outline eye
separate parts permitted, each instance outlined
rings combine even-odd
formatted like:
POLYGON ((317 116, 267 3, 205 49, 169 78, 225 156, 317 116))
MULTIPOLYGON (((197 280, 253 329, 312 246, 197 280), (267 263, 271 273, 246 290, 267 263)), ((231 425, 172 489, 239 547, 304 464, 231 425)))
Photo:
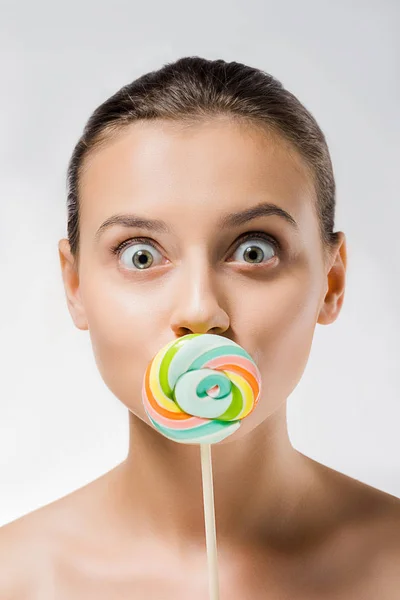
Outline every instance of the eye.
POLYGON ((161 256, 160 252, 156 248, 149 240, 138 238, 126 240, 111 249, 112 253, 119 256, 123 265, 129 268, 133 265, 139 270, 147 270, 155 261, 154 256, 155 254, 161 256), (127 247, 126 251, 123 250, 127 247))
MULTIPOLYGON (((263 232, 249 232, 240 238, 241 242, 235 251, 233 256, 235 261, 239 259, 235 258, 237 253, 244 255, 247 264, 259 264, 270 260, 281 253, 281 244, 276 238, 263 232), (271 255, 271 247, 275 253, 271 255), (249 240, 256 241, 250 244, 249 240), (264 261, 265 257, 268 260, 264 261)), ((155 261, 154 254, 163 257, 157 249, 155 245, 147 238, 128 238, 110 249, 112 253, 119 256, 124 266, 129 268, 133 265, 138 270, 145 270, 152 266, 155 261)))
POLYGON ((263 262, 267 262, 279 254, 281 249, 280 244, 275 238, 262 232, 252 232, 247 234, 236 250, 233 256, 235 260, 240 260, 234 257, 238 254, 243 255, 248 264, 259 264, 263 262), (250 240, 255 241, 255 243, 250 243, 250 240), (273 253, 271 253, 271 248, 273 249, 273 253))

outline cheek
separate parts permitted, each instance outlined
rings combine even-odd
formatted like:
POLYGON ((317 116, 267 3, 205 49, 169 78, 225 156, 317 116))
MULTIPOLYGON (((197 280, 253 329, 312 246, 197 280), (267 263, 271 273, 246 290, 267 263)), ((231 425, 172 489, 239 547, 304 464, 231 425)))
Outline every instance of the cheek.
POLYGON ((263 301, 264 308, 256 310, 260 316, 249 347, 255 348, 254 356, 259 366, 262 378, 262 395, 260 399, 260 405, 254 413, 258 413, 257 424, 273 412, 292 392, 301 379, 309 357, 318 314, 322 280, 319 275, 309 270, 304 269, 295 274, 291 274, 267 287, 263 301))
POLYGON ((137 415, 144 417, 141 398, 143 375, 148 364, 163 342, 160 343, 160 312, 165 309, 154 289, 150 292, 150 286, 128 281, 113 283, 106 277, 82 277, 81 292, 89 327, 89 333, 96 363, 103 380, 112 393, 137 415))

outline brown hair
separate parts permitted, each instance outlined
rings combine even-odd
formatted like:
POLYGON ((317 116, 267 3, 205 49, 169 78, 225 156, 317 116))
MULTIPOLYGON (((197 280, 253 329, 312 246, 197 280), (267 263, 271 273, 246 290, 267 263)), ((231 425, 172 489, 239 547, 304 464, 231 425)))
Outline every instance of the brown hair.
POLYGON ((168 63, 158 70, 147 73, 123 87, 98 107, 89 118, 75 147, 68 166, 67 183, 68 237, 74 260, 79 264, 79 179, 82 172, 84 159, 92 152, 100 147, 127 125, 138 120, 166 119, 189 124, 207 120, 214 116, 224 115, 263 127, 270 132, 278 134, 299 152, 312 177, 316 193, 316 201, 314 205, 318 219, 322 245, 326 258, 336 243, 338 234, 333 232, 335 213, 335 183, 330 155, 324 135, 314 118, 293 94, 285 89, 280 81, 264 71, 240 63, 206 59, 196 56, 181 58, 172 63, 168 63))

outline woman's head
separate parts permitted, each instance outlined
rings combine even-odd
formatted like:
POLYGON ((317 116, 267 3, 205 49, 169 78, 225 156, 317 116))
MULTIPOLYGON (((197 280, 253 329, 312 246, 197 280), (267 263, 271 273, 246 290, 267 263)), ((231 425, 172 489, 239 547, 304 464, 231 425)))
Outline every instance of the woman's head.
POLYGON ((309 112, 277 80, 262 71, 234 62, 188 57, 143 76, 123 88, 95 110, 73 152, 68 171, 68 240, 59 241, 60 258, 70 311, 77 328, 89 330, 98 367, 107 386, 134 413, 147 422, 141 403, 141 385, 145 367, 157 351, 170 340, 188 333, 214 333, 231 338, 253 355, 261 371, 264 393, 259 406, 232 439, 259 424, 285 400, 298 383, 306 365, 316 323, 331 323, 338 315, 343 299, 346 256, 343 232, 334 232, 335 186, 329 152, 322 132, 309 112))

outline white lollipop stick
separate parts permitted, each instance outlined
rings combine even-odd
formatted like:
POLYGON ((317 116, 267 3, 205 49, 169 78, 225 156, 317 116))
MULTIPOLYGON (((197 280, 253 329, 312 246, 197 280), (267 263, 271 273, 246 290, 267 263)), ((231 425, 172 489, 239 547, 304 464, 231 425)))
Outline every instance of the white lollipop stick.
POLYGON ((218 570, 217 553, 216 534, 215 517, 214 502, 213 483, 211 453, 211 444, 200 444, 201 458, 203 493, 207 556, 209 580, 209 588, 210 600, 219 600, 219 587, 218 570))

